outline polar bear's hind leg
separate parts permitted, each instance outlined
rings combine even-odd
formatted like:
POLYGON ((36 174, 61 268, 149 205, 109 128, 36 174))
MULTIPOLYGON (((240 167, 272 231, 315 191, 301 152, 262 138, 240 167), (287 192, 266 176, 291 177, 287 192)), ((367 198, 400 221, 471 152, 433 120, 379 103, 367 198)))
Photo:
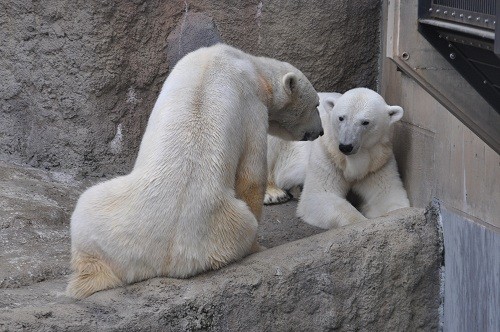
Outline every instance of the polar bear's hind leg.
POLYGON ((85 298, 98 291, 116 287, 122 284, 122 282, 104 261, 95 256, 83 254, 73 253, 72 264, 74 270, 66 290, 67 295, 79 299, 85 298))
POLYGON ((256 243, 257 237, 257 231, 258 223, 256 218, 245 201, 234 198, 228 198, 224 203, 221 209, 212 217, 212 225, 209 236, 207 237, 209 245, 207 251, 210 269, 216 270, 232 262, 239 260, 253 252, 262 248, 256 243))

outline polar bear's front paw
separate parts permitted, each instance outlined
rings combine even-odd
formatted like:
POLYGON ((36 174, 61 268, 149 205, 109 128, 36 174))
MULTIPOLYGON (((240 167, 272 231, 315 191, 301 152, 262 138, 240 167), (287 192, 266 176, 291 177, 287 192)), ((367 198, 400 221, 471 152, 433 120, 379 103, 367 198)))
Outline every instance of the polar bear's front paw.
POLYGON ((278 204, 286 202, 290 200, 291 198, 286 192, 279 188, 275 186, 267 186, 266 191, 264 199, 264 203, 265 205, 278 204))

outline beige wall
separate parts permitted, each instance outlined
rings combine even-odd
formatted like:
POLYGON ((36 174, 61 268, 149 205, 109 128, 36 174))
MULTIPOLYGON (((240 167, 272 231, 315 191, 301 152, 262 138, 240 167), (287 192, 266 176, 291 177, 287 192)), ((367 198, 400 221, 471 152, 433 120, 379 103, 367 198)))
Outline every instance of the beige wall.
MULTIPOLYGON (((401 123, 396 126, 394 136, 394 146, 402 176, 413 206, 425 207, 434 196, 445 204, 500 228, 500 156, 489 147, 408 76, 391 68, 389 80, 384 80, 385 94, 388 103, 400 105, 406 110, 401 123)), ((387 66, 396 67, 391 62, 387 66)))
POLYGON ((434 98, 428 91, 435 89, 446 95, 446 88, 455 83, 462 90, 458 92, 476 103, 479 112, 485 103, 466 82, 456 81, 461 79, 416 31, 416 5, 407 10, 400 11, 399 4, 409 3, 403 0, 390 5, 385 0, 386 22, 383 38, 385 38, 384 53, 387 57, 382 62, 381 91, 388 103, 402 106, 406 112, 400 124, 396 126, 394 136, 394 149, 404 183, 408 191, 412 205, 418 207, 426 206, 435 196, 447 206, 452 207, 491 225, 500 227, 500 156, 434 98), (400 56, 403 51, 410 52, 411 63, 404 63, 400 56), (430 59, 436 59, 434 66, 424 63, 430 59), (441 80, 437 86, 431 77, 441 80), (399 24, 400 17, 404 17, 405 24, 399 24), (399 64, 403 71, 396 70, 399 64))

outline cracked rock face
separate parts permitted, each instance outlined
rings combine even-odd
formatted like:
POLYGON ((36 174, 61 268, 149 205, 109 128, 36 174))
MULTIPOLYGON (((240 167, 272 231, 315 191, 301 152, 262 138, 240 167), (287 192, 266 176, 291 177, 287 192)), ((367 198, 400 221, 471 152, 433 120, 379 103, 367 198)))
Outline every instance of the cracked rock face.
POLYGON ((269 2, 196 0, 192 1, 116 1, 50 0, 39 2, 24 0, 6 1, 0 12, 0 123, 0 159, 18 162, 45 169, 70 171, 80 178, 90 176, 97 177, 128 173, 134 161, 147 120, 166 76, 179 57, 189 51, 221 40, 252 54, 267 56, 290 62, 305 73, 318 91, 345 91, 351 88, 363 86, 375 88, 378 69, 379 47, 378 31, 381 7, 380 1, 366 0, 345 1, 269 2))

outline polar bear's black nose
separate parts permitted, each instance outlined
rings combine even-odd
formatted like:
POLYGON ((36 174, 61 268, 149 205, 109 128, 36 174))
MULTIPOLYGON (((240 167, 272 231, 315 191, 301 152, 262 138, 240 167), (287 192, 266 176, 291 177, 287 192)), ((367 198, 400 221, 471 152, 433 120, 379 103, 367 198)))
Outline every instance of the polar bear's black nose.
POLYGON ((312 141, 316 139, 320 136, 323 135, 323 130, 320 131, 322 132, 306 132, 301 140, 302 141, 312 141))
POLYGON ((339 144, 339 149, 342 153, 346 154, 350 154, 351 153, 353 149, 353 145, 351 144, 346 145, 342 144, 339 144))
POLYGON ((319 136, 323 136, 324 135, 324 131, 322 129, 319 134, 319 136))

